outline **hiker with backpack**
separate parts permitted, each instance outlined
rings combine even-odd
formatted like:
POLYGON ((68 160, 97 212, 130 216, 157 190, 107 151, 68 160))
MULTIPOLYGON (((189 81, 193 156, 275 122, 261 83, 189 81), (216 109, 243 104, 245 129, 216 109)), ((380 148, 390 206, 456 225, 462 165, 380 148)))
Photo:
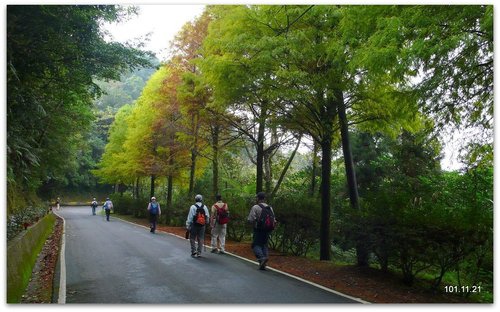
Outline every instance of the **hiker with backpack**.
POLYGON ((266 195, 264 192, 259 192, 256 197, 258 203, 252 207, 247 219, 249 223, 253 224, 253 238, 251 247, 259 263, 259 270, 265 270, 269 258, 268 253, 268 243, 269 237, 276 225, 276 221, 272 207, 265 203, 266 195))
POLYGON ((161 210, 160 205, 156 200, 154 196, 150 198, 152 199, 148 205, 147 209, 149 213, 150 227, 150 232, 154 234, 155 232, 158 219, 161 214, 161 210))
POLYGON ((109 223, 110 220, 109 219, 111 211, 112 208, 113 210, 113 204, 110 198, 106 198, 106 200, 104 204, 103 203, 103 208, 105 211, 106 219, 109 223))
POLYGON ((211 207, 211 213, 210 224, 212 229, 211 232, 211 241, 212 253, 225 254, 225 239, 227 228, 227 224, 229 221, 229 211, 226 203, 222 202, 222 196, 218 194, 216 197, 217 202, 211 207), (218 238, 220 245, 220 249, 217 248, 218 245, 217 240, 218 238))
POLYGON ((92 214, 92 215, 96 215, 96 209, 98 205, 98 201, 97 203, 96 198, 93 198, 93 201, 91 202, 92 214))
POLYGON ((209 223, 209 219, 210 215, 207 207, 202 203, 203 196, 199 194, 195 196, 195 203, 190 208, 187 218, 186 223, 186 228, 190 231, 189 236, 191 248, 191 257, 197 258, 201 256, 201 253, 204 242, 204 237, 206 225, 209 223))

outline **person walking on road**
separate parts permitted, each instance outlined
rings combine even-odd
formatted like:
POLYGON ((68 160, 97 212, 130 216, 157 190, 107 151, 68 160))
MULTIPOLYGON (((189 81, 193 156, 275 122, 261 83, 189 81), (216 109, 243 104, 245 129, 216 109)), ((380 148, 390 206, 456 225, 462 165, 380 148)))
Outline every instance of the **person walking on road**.
POLYGON ((257 201, 256 205, 252 206, 247 219, 253 226, 253 238, 251 247, 259 263, 259 270, 265 270, 269 258, 268 251, 268 242, 270 234, 274 229, 276 222, 272 208, 272 207, 265 203, 266 196, 264 192, 259 192, 256 197, 257 201))
POLYGON ((92 215, 96 215, 96 209, 98 205, 98 201, 97 203, 96 198, 93 198, 93 201, 91 202, 92 214, 92 215))
POLYGON ((157 202, 155 197, 153 196, 151 199, 150 203, 148 205, 147 209, 149 213, 150 227, 150 231, 151 233, 155 233, 158 220, 159 216, 161 215, 161 211, 160 204, 157 202))
POLYGON ((109 220, 111 209, 113 209, 113 204, 110 198, 106 198, 106 200, 103 206, 103 208, 105 211, 106 216, 106 220, 109 222, 111 220, 109 220))
POLYGON ((206 225, 209 219, 209 213, 208 208, 204 205, 202 201, 203 199, 202 195, 199 194, 195 196, 195 203, 190 208, 186 221, 186 227, 190 232, 189 236, 191 249, 191 257, 197 258, 201 256, 201 253, 204 242, 204 237, 206 225))
POLYGON ((61 202, 60 197, 57 197, 56 202, 56 208, 58 212, 60 209, 60 200, 61 202))
POLYGON ((218 194, 216 197, 217 202, 211 207, 210 217, 211 235, 211 243, 212 253, 225 254, 225 240, 227 228, 227 224, 229 220, 229 212, 227 204, 222 201, 222 196, 218 194), (218 249, 218 239, 220 244, 220 249, 218 249))

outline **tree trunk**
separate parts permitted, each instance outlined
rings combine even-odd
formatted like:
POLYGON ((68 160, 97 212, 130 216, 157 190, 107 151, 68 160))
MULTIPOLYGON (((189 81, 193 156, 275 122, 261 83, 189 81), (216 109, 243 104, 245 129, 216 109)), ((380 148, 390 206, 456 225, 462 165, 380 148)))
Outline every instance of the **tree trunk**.
POLYGON ((198 122, 197 114, 193 114, 192 118, 193 128, 193 134, 194 138, 193 145, 191 151, 191 163, 190 170, 189 189, 189 193, 191 196, 194 195, 195 177, 196 164, 197 156, 198 134, 199 125, 198 122))
POLYGON ((173 177, 170 173, 167 178, 167 201, 166 205, 163 209, 166 217, 166 223, 169 224, 170 224, 171 218, 170 213, 172 205, 173 182, 173 177))
POLYGON ((138 176, 136 179, 134 190, 134 198, 137 199, 139 198, 139 187, 140 179, 138 176))
POLYGON ((262 110, 261 114, 259 118, 259 125, 257 141, 257 151, 256 160, 257 164, 256 169, 256 193, 263 191, 263 179, 264 157, 264 151, 265 129, 265 121, 267 117, 267 109, 265 108, 265 104, 263 104, 262 110))
POLYGON ((196 167, 196 151, 193 149, 191 152, 191 161, 190 170, 189 189, 189 194, 193 196, 194 190, 195 173, 196 167))
POLYGON ((276 146, 278 146, 278 139, 277 135, 276 128, 274 125, 271 130, 271 138, 270 147, 266 150, 264 152, 264 169, 265 187, 265 191, 267 194, 271 194, 272 190, 273 173, 272 166, 272 160, 273 154, 276 149, 276 146))
POLYGON ((212 183, 213 185, 213 194, 214 196, 218 194, 219 194, 219 187, 218 183, 219 179, 219 134, 220 130, 218 125, 217 125, 213 127, 212 138, 212 143, 213 157, 212 161, 213 179, 212 183))
POLYGON ((316 181, 317 173, 318 167, 317 169, 318 162, 318 158, 317 156, 319 148, 318 149, 318 144, 315 140, 314 143, 313 147, 312 164, 311 182, 310 193, 310 197, 314 197, 316 194, 316 181))
MULTIPOLYGON (((338 112, 341 134, 342 145, 347 181, 351 206, 354 210, 359 211, 359 197, 355 171, 350 142, 348 130, 348 124, 345 105, 341 92, 338 99, 338 112)), ((356 246, 357 256, 357 266, 368 266, 368 252, 365 244, 364 233, 358 233, 359 238, 356 246)))
MULTIPOLYGON (((331 260, 331 255, 330 221, 331 209, 331 205, 330 201, 331 197, 331 166, 332 150, 333 126, 336 113, 336 104, 335 99, 328 97, 320 114, 321 118, 322 131, 319 142, 322 156, 321 163, 321 182, 320 186, 321 198, 321 211, 320 234, 320 260, 331 260)), ((322 101, 322 93, 318 92, 318 100, 322 101)))
POLYGON ((332 140, 331 135, 326 135, 322 138, 321 147, 322 156, 321 163, 322 167, 321 174, 321 183, 320 187, 321 191, 321 212, 320 235, 320 260, 331 260, 330 250, 331 246, 330 237, 330 218, 331 208, 330 201, 331 193, 330 189, 331 181, 330 183, 331 167, 331 148, 332 140))
POLYGON ((270 151, 265 151, 264 154, 264 189, 267 194, 270 194, 271 190, 272 178, 272 171, 271 167, 272 163, 271 159, 271 155, 270 151))
POLYGON ((293 160, 300 145, 301 140, 302 136, 300 136, 298 140, 297 144, 294 150, 290 156, 283 170, 282 171, 280 176, 270 196, 271 199, 275 196, 283 180, 285 175, 291 164, 291 163, 293 160))
POLYGON ((150 188, 150 197, 153 197, 154 196, 155 188, 155 175, 151 175, 151 180, 150 178, 151 183, 150 188))

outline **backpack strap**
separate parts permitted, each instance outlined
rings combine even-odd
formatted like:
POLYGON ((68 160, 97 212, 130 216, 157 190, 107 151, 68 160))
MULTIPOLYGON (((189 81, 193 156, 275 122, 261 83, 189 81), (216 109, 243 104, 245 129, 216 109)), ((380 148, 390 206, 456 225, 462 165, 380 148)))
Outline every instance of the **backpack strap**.
POLYGON ((269 205, 265 205, 261 203, 257 204, 263 209, 268 208, 273 216, 274 216, 274 212, 271 206, 269 205))
POLYGON ((203 210, 203 213, 206 214, 205 211, 205 206, 202 202, 201 205, 202 206, 199 206, 196 204, 193 205, 196 207, 196 210, 201 210, 199 209, 203 210))
POLYGON ((265 205, 261 203, 257 204, 263 209, 265 208, 269 208, 270 206, 269 205, 265 205))

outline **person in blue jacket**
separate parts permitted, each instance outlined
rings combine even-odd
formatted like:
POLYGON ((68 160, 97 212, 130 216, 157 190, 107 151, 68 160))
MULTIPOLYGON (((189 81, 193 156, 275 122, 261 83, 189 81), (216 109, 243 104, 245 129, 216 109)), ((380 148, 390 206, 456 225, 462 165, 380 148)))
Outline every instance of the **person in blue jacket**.
POLYGON ((153 196, 151 199, 150 203, 148 205, 147 209, 149 213, 150 219, 149 217, 150 223, 150 231, 151 233, 155 233, 158 220, 159 216, 161 215, 161 211, 160 204, 157 202, 155 197, 153 196))

